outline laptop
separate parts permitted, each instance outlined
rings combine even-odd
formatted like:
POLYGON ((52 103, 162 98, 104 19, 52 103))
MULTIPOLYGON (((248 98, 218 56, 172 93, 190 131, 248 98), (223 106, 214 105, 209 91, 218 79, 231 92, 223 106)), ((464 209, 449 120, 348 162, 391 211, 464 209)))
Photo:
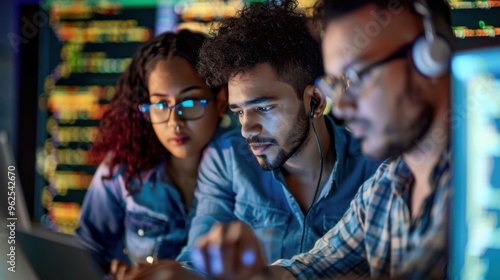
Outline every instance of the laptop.
POLYGON ((13 205, 2 204, 0 212, 1 219, 7 223, 7 227, 3 225, 0 234, 0 244, 7 261, 2 261, 0 279, 20 279, 25 280, 36 279, 65 280, 69 279, 82 280, 104 279, 106 276, 96 261, 89 252, 74 241, 73 236, 53 232, 43 228, 39 225, 31 223, 19 178, 19 174, 13 156, 12 149, 8 142, 7 135, 4 131, 0 131, 0 178, 4 188, 11 187, 0 193, 0 199, 13 205), (8 206, 12 206, 9 210, 8 206))
POLYGON ((500 279, 500 46, 481 49, 469 50, 456 53, 452 59, 452 105, 453 120, 451 124, 453 136, 453 180, 454 192, 452 208, 450 271, 451 279, 500 279))
POLYGON ((16 234, 16 239, 19 240, 19 244, 30 263, 37 276, 41 279, 59 280, 57 279, 65 280, 69 279, 82 280, 105 279, 106 276, 90 253, 75 242, 72 236, 51 232, 45 229, 33 226, 31 230, 27 231, 19 230, 16 234))

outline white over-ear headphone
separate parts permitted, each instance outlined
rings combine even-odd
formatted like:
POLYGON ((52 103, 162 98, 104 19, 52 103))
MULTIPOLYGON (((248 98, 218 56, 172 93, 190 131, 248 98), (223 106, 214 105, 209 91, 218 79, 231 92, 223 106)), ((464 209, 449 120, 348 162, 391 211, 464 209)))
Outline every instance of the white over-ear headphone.
POLYGON ((448 42, 442 37, 436 34, 436 31, 433 22, 431 12, 425 0, 413 0, 413 9, 423 18, 423 24, 425 35, 417 39, 413 47, 413 60, 416 67, 423 75, 434 78, 443 75, 448 70, 451 53, 451 48, 448 42))

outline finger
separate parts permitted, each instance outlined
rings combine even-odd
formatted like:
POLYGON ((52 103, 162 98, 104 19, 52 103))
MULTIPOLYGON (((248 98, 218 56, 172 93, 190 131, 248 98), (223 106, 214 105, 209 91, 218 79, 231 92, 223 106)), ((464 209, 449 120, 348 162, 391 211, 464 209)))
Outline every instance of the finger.
POLYGON ((254 265, 256 261, 256 253, 254 249, 252 248, 246 248, 243 251, 242 255, 241 253, 241 263, 243 267, 250 267, 254 265))
POLYGON ((244 236, 242 224, 237 222, 235 222, 228 225, 224 233, 224 237, 222 240, 221 252, 223 264, 223 275, 228 278, 232 279, 237 271, 237 267, 240 266, 241 258, 238 253, 241 251, 239 247, 244 236))
POLYGON ((228 240, 231 240, 236 251, 237 252, 235 260, 237 264, 236 268, 239 269, 239 266, 248 267, 254 265, 256 258, 256 251, 254 245, 259 241, 252 239, 252 229, 245 224, 240 222, 236 222, 228 231, 228 240))
POLYGON ((207 256, 209 272, 212 275, 221 275, 223 271, 223 265, 221 249, 223 241, 225 234, 227 230, 227 225, 221 224, 216 224, 212 229, 209 235, 209 242, 207 248, 207 256))
POLYGON ((198 259, 194 260, 198 263, 197 268, 199 268, 204 272, 208 274, 209 273, 208 268, 208 263, 207 248, 210 241, 209 236, 209 232, 201 237, 197 240, 195 249, 195 253, 194 257, 198 259))
POLYGON ((133 279, 138 280, 156 280, 183 279, 187 279, 191 280, 200 278, 193 277, 193 275, 185 270, 180 264, 174 261, 170 260, 163 260, 151 266, 148 266, 144 269, 138 272, 133 279))
POLYGON ((223 266, 221 250, 222 238, 223 240, 226 230, 227 225, 219 224, 214 224, 211 230, 207 235, 200 239, 198 246, 201 251, 204 262, 205 271, 211 275, 220 275, 223 271, 223 266))
POLYGON ((245 279, 249 277, 260 267, 257 263, 257 253, 258 251, 256 247, 259 243, 254 236, 251 228, 247 228, 244 224, 240 224, 231 234, 238 235, 239 237, 235 246, 237 248, 235 262, 235 269, 238 273, 238 276, 245 279))
POLYGON ((201 249, 197 248, 193 248, 191 252, 191 260, 193 263, 196 269, 198 270, 206 273, 207 272, 206 269, 205 260, 202 252, 201 249))
POLYGON ((116 274, 117 269, 119 264, 119 261, 115 259, 114 258, 111 262, 110 267, 110 271, 108 272, 112 275, 116 274))
POLYGON ((234 234, 240 236, 236 245, 237 250, 236 255, 238 256, 237 263, 235 267, 235 271, 237 271, 239 277, 246 278, 261 270, 267 263, 266 258, 263 254, 264 250, 262 250, 261 245, 258 239, 251 228, 247 225, 241 222, 236 229, 234 234))
POLYGON ((136 275, 140 273, 141 271, 147 269, 145 268, 150 267, 150 265, 140 264, 137 265, 133 267, 126 270, 125 275, 125 279, 127 280, 134 279, 136 275))
POLYGON ((158 271, 160 271, 164 269, 164 264, 161 262, 158 263, 153 265, 140 265, 138 266, 133 279, 155 279, 151 277, 158 271))
POLYGON ((210 240, 209 238, 209 234, 207 232, 207 234, 199 238, 196 244, 194 258, 195 256, 195 261, 198 263, 197 268, 206 273, 209 274, 208 265, 208 259, 207 248, 209 244, 210 240))
POLYGON ((118 280, 124 280, 126 275, 129 268, 125 263, 121 262, 120 263, 117 267, 116 278, 118 280))
POLYGON ((110 274, 113 278, 114 279, 118 279, 119 275, 118 274, 122 267, 128 265, 124 262, 120 260, 114 259, 111 261, 110 268, 110 274))
POLYGON ((242 279, 246 279, 248 278, 261 269, 263 265, 257 261, 257 254, 256 249, 252 246, 248 244, 244 245, 240 244, 240 249, 238 252, 239 259, 236 268, 237 273, 238 271, 238 277, 242 279))
POLYGON ((223 264, 220 244, 210 244, 208 247, 207 251, 208 255, 208 264, 209 272, 211 275, 218 276, 222 274, 223 270, 223 264))

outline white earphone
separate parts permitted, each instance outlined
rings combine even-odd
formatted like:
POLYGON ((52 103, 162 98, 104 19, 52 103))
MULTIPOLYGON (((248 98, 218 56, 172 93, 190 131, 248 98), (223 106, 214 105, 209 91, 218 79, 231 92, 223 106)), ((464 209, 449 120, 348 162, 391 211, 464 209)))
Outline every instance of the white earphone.
POLYGON ((413 60, 416 67, 423 75, 434 78, 443 75, 448 70, 451 53, 451 47, 445 39, 436 34, 435 28, 432 19, 432 15, 428 6, 425 0, 413 0, 413 6, 417 14, 422 15, 425 35, 417 39, 413 47, 413 60))

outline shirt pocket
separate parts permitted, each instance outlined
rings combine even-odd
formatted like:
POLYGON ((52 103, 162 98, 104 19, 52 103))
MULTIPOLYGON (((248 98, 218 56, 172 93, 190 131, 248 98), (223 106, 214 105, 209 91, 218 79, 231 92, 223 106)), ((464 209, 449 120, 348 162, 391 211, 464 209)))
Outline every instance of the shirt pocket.
POLYGON ((288 224, 291 214, 285 211, 271 207, 245 203, 237 203, 235 206, 235 216, 240 220, 251 226, 259 239, 266 254, 268 262, 273 262, 283 257, 284 239, 288 224))
POLYGON ((125 242, 128 256, 133 263, 145 263, 148 257, 153 257, 154 259, 163 258, 175 258, 185 242, 185 223, 166 217, 164 219, 153 217, 146 213, 127 211, 125 218, 125 242), (181 236, 176 237, 177 230, 181 236))

